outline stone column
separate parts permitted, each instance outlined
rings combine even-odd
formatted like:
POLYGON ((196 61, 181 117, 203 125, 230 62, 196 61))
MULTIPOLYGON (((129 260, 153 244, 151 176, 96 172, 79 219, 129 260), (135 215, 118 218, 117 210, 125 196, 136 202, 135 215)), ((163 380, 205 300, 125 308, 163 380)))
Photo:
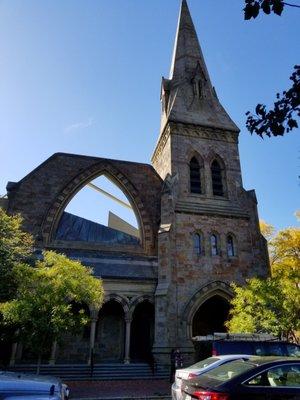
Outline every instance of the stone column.
POLYGON ((208 197, 212 197, 213 195, 212 185, 211 172, 210 163, 205 163, 204 166, 205 185, 205 187, 206 193, 208 197))
POLYGON ((90 336, 90 344, 89 353, 88 364, 91 365, 92 361, 92 356, 94 352, 95 340, 96 328, 97 320, 98 320, 96 312, 95 314, 94 312, 91 316, 90 336))
POLYGON ((132 317, 130 316, 126 316, 125 319, 126 324, 125 341, 125 354, 124 363, 129 364, 130 362, 130 349, 131 331, 131 327, 132 317))
POLYGON ((18 343, 16 342, 12 344, 12 348, 10 360, 9 365, 11 367, 13 367, 15 364, 17 352, 18 347, 18 343))
POLYGON ((49 361, 49 365, 55 365, 56 359, 57 342, 56 339, 52 344, 51 353, 49 361))

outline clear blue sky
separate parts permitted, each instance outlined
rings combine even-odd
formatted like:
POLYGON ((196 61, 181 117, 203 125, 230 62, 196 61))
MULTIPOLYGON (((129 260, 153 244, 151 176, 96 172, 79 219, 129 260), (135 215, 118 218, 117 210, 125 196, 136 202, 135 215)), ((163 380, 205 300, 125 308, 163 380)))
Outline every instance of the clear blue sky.
MULTIPOLYGON (((158 136, 160 117, 160 104, 159 99, 161 75, 168 76, 180 0, 25 0, 0 0, 0 149, 0 194, 4 194, 7 181, 17 181, 55 152, 65 152, 144 162, 149 162, 158 136)), ((287 8, 281 17, 262 15, 252 22, 243 21, 243 0, 189 0, 190 8, 213 83, 224 106, 241 129, 240 151, 245 189, 255 188, 259 202, 259 216, 280 228, 296 223, 292 213, 300 206, 299 198, 300 152, 299 130, 282 137, 262 140, 249 134, 245 128, 245 112, 260 102, 272 103, 276 93, 288 87, 293 65, 299 63, 300 48, 299 31, 300 10, 287 8)))

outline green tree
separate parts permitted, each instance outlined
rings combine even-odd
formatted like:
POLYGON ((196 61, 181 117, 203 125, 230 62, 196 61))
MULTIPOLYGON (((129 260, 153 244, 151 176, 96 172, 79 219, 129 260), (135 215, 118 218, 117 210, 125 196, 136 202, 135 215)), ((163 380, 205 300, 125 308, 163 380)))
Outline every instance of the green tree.
POLYGON ((241 287, 236 285, 232 285, 235 295, 231 303, 232 307, 229 320, 227 324, 229 331, 250 333, 261 332, 269 333, 282 338, 299 341, 300 321, 300 228, 289 228, 279 231, 276 235, 272 237, 273 227, 264 222, 260 224, 265 228, 261 231, 269 238, 269 247, 271 270, 271 276, 266 279, 253 278, 247 281, 246 285, 241 287))
POLYGON ((88 319, 84 312, 83 307, 78 309, 78 305, 86 304, 98 309, 103 301, 103 293, 102 281, 92 276, 92 270, 85 267, 79 262, 71 260, 65 256, 51 251, 44 251, 43 259, 37 262, 35 268, 25 264, 17 266, 14 271, 17 277, 18 285, 16 298, 10 301, 1 304, 0 309, 5 324, 13 326, 18 329, 20 341, 29 347, 35 349, 38 355, 38 369, 43 355, 54 340, 59 340, 65 332, 77 332, 79 328, 87 323, 88 319), (75 303, 77 307, 73 308, 75 303))
POLYGON ((15 293, 16 283, 14 272, 14 267, 19 263, 27 259, 31 255, 33 246, 33 240, 31 235, 22 230, 22 219, 20 215, 9 216, 1 207, 0 209, 0 277, 1 275, 0 284, 0 302, 7 300, 13 297, 15 293))

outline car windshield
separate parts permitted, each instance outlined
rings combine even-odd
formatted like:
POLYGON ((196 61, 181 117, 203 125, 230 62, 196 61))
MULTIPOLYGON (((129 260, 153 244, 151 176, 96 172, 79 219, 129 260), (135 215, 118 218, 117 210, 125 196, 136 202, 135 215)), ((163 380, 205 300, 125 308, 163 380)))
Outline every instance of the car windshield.
POLYGON ((211 357, 196 363, 189 367, 189 369, 200 369, 205 368, 210 365, 217 361, 219 361, 219 358, 215 357, 211 357))
POLYGON ((216 380, 221 382, 225 382, 228 381, 234 377, 243 373, 256 367, 256 365, 246 361, 239 360, 235 361, 232 361, 218 367, 203 374, 202 377, 206 377, 210 379, 216 380))

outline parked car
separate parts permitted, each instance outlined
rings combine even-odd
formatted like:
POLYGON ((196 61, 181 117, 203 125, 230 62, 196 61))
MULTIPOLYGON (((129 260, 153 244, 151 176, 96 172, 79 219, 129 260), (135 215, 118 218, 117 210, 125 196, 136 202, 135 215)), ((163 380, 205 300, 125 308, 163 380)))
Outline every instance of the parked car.
POLYGON ((224 355, 215 357, 211 357, 201 361, 186 368, 182 369, 177 369, 175 375, 175 381, 172 386, 171 390, 172 394, 172 400, 182 400, 182 392, 181 390, 182 380, 192 379, 210 370, 226 363, 230 361, 241 359, 247 360, 251 356, 243 354, 239 354, 237 355, 224 355))
POLYGON ((67 400, 69 395, 69 388, 64 384, 58 378, 47 376, 29 375, 20 373, 0 371, 0 400, 10 400, 25 399, 27 398, 31 400, 47 399, 56 400, 67 400))
POLYGON ((295 400, 300 400, 300 358, 264 357, 252 357, 247 360, 237 360, 229 362, 205 373, 196 378, 189 380, 184 380, 182 386, 183 396, 183 400, 199 399, 200 400, 295 400))
MULTIPOLYGON (((196 349, 196 359, 201 360, 212 356, 216 356, 228 354, 246 354, 262 356, 283 356, 300 357, 300 346, 296 344, 277 340, 276 339, 270 340, 264 340, 252 339, 251 335, 246 339, 235 339, 233 335, 229 335, 223 334, 224 338, 211 335, 210 337, 199 337, 200 339, 194 341, 196 349)), ((246 335, 235 335, 238 337, 248 336, 246 335)))

